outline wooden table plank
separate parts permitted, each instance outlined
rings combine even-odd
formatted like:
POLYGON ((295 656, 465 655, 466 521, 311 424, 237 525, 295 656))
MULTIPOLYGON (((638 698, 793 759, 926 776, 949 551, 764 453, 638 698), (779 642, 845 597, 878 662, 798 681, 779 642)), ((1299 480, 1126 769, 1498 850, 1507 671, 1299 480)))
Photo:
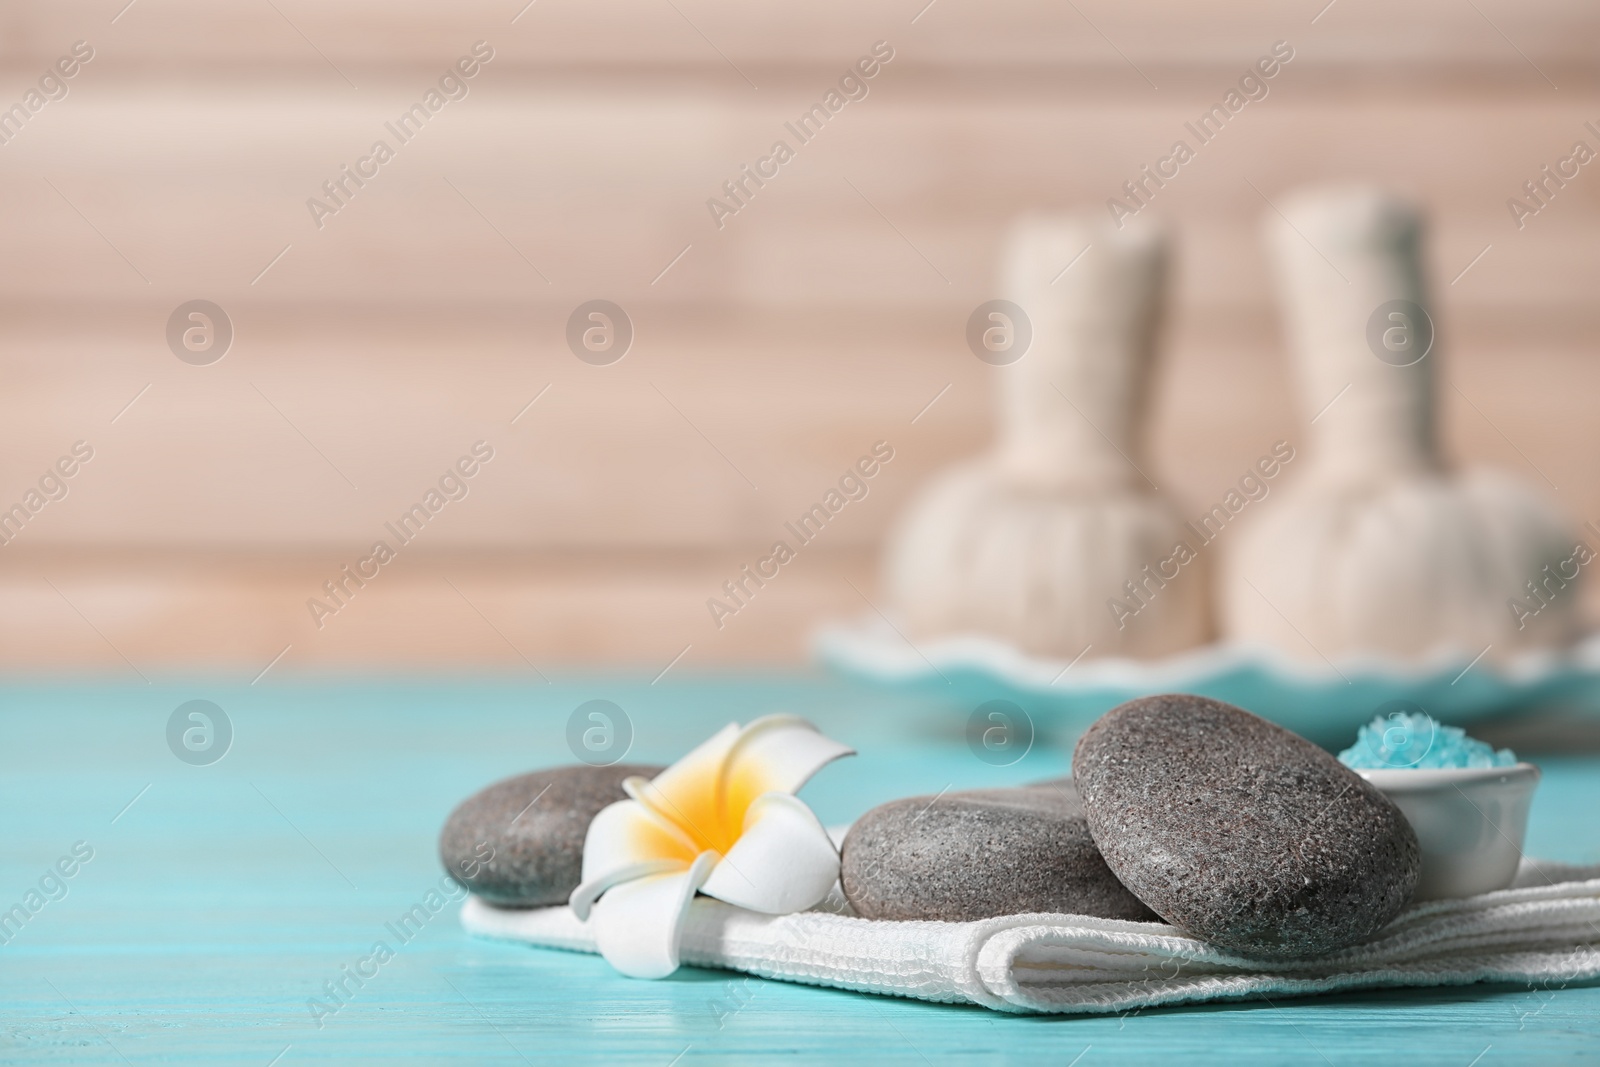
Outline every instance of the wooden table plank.
MULTIPOLYGON (((1108 1018, 1033 1019, 794 986, 693 969, 660 983, 623 980, 596 958, 472 940, 443 911, 318 1029, 306 1001, 387 933, 385 924, 423 897, 440 874, 433 850, 438 827, 454 802, 497 776, 565 760, 564 719, 581 700, 606 696, 631 714, 637 758, 670 759, 722 721, 782 708, 806 713, 862 753, 827 770, 807 792, 824 820, 844 820, 887 798, 943 788, 1017 783, 1065 769, 1068 739, 1045 737, 1018 766, 994 769, 972 757, 956 737, 966 709, 929 707, 806 675, 676 677, 560 676, 549 686, 506 679, 282 681, 251 686, 195 678, 152 685, 10 684, 0 690, 0 809, 7 813, 0 863, 0 901, 8 905, 79 839, 91 843, 95 857, 0 952, 0 1001, 7 1005, 0 1059, 14 1064, 231 1063, 446 1063, 797 1063, 968 1064, 1105 1062, 1366 1063, 1404 1057, 1415 1064, 1580 1062, 1600 1048, 1600 988, 1478 987, 1175 1009, 1108 1018), (229 713, 236 735, 227 757, 206 768, 179 763, 165 747, 164 722, 181 700, 213 699, 229 713)), ((1534 806, 1529 852, 1577 862, 1599 862, 1600 759, 1569 755, 1541 759, 1547 775, 1534 806)))

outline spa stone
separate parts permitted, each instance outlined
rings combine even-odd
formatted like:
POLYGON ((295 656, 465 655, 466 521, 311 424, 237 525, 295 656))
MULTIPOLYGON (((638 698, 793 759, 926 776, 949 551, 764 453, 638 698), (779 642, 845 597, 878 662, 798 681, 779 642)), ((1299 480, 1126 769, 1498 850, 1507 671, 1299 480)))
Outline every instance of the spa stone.
POLYGON ((1116 880, 1095 847, 1070 778, 1023 788, 967 791, 897 800, 868 811, 851 829, 842 846, 841 886, 857 914, 873 919, 967 921, 1002 915, 1036 912, 1082 914, 1121 919, 1153 920, 1157 917, 1116 880))
POLYGON ((1079 740, 1072 765, 1090 831, 1111 870, 1137 896, 1171 924, 1196 937, 1250 957, 1294 958, 1318 955, 1362 941, 1393 919, 1410 899, 1421 869, 1417 837, 1397 807, 1376 789, 1311 742, 1231 705, 1198 696, 1163 694, 1127 702, 1104 715, 1079 740))
POLYGON ((589 823, 603 807, 626 798, 620 783, 629 776, 653 777, 663 769, 656 766, 620 764, 606 767, 575 765, 543 770, 512 777, 490 785, 462 802, 448 817, 440 836, 440 857, 447 870, 460 884, 490 903, 513 906, 543 906, 563 904, 580 881, 582 851, 589 823))

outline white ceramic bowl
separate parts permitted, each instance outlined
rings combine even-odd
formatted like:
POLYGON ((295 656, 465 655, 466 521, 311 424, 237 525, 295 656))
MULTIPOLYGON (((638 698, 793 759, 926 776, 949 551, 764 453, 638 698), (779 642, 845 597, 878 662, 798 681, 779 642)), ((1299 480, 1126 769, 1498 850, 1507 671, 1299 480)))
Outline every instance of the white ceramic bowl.
POLYGON ((1521 859, 1531 799, 1542 774, 1536 766, 1523 762, 1510 767, 1448 769, 1404 769, 1356 770, 1397 804, 1416 832, 1422 853, 1421 877, 1413 899, 1419 901, 1465 897, 1507 888, 1513 882, 1521 859))

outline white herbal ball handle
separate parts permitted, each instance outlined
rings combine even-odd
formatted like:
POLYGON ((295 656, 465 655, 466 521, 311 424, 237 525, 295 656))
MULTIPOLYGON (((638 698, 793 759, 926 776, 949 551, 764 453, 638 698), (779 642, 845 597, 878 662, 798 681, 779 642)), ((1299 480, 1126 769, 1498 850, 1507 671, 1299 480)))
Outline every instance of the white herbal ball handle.
POLYGON ((1018 484, 1089 490, 1144 485, 1135 463, 1142 467, 1146 380, 1153 358, 1167 258, 1165 235, 1155 225, 1137 220, 1119 230, 1095 217, 1033 215, 1013 225, 1002 273, 1002 292, 1030 317, 1033 343, 1021 361, 997 369, 999 407, 997 461, 1002 475, 1018 484))
POLYGON ((1368 482, 1439 469, 1435 439, 1433 334, 1421 268, 1421 215, 1404 201, 1375 189, 1356 188, 1348 190, 1313 190, 1285 199, 1281 215, 1268 215, 1268 238, 1279 267, 1280 287, 1303 410, 1309 411, 1312 460, 1320 476, 1343 482, 1368 482))

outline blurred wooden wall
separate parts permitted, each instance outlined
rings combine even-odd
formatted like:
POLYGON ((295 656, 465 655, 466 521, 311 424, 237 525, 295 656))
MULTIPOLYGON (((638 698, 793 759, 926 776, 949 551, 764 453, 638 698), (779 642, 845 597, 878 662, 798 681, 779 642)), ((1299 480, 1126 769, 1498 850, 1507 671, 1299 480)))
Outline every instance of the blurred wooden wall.
POLYGON ((17 672, 80 667, 149 675, 195 664, 237 674, 356 665, 501 665, 524 672, 591 660, 681 667, 800 659, 815 621, 870 611, 880 538, 925 475, 984 444, 991 424, 990 371, 964 347, 965 316, 993 292, 998 241, 1013 214, 1036 206, 1097 210, 1280 39, 1296 58, 1156 199, 1180 239, 1151 458, 1159 481, 1200 509, 1277 438, 1301 435, 1258 234, 1267 199, 1303 182, 1371 178, 1415 195, 1432 209, 1431 272, 1440 322, 1445 434, 1455 455, 1520 470, 1584 519, 1600 519, 1594 341, 1600 322, 1600 164, 1588 167, 1519 231, 1505 201, 1600 122, 1600 8, 1581 0, 1267 3, 826 2, 790 4, 688 0, 393 2, 39 0, 0 11, 0 108, 19 102, 78 40, 95 55, 0 148, 0 508, 18 501, 76 440, 92 442, 95 456, 0 552, 0 664, 17 672), (897 453, 871 490, 720 631, 704 603, 878 439, 897 453), (480 439, 496 457, 346 608, 316 627, 305 604, 480 439), (704 204, 880 40, 895 54, 854 101, 719 230, 704 204), (320 229, 305 205, 480 40, 494 59, 320 229), (621 363, 591 367, 566 349, 568 313, 596 297, 625 307, 637 334, 621 363), (236 338, 220 363, 192 367, 169 352, 164 329, 175 306, 202 297, 227 310, 236 338))

